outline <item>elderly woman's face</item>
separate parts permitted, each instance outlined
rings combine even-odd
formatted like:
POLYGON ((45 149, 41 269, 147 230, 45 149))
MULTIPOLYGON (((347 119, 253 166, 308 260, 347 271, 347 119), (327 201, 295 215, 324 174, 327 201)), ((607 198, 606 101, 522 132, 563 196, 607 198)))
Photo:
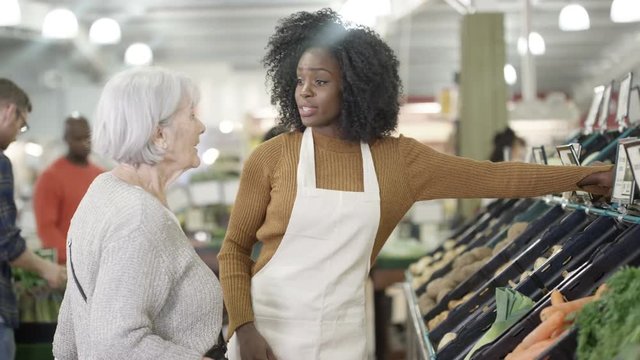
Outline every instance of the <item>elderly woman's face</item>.
POLYGON ((297 72, 297 84, 295 92, 295 98, 302 123, 307 127, 311 127, 315 130, 330 136, 339 137, 339 119, 342 101, 342 72, 337 61, 327 50, 320 48, 311 48, 302 55, 298 63, 297 72))
POLYGON ((195 168, 200 165, 200 160, 198 156, 196 147, 199 142, 199 136, 205 131, 205 126, 196 115, 193 105, 186 101, 182 101, 178 110, 171 120, 169 125, 163 129, 167 145, 164 161, 174 163, 179 167, 183 169, 195 168))

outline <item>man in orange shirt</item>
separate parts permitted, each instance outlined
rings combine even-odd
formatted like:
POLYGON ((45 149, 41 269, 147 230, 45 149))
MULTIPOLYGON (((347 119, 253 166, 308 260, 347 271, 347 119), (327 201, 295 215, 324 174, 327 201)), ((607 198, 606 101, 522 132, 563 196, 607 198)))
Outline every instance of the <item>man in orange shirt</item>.
POLYGON ((88 162, 88 157, 91 151, 90 140, 90 128, 87 120, 83 117, 68 117, 65 122, 65 128, 64 139, 68 146, 68 151, 67 155, 58 159, 43 172, 37 180, 34 196, 34 209, 37 223, 38 233, 41 239, 43 247, 57 249, 58 261, 61 265, 66 263, 66 236, 73 216, 80 202, 91 183, 104 170, 88 162))

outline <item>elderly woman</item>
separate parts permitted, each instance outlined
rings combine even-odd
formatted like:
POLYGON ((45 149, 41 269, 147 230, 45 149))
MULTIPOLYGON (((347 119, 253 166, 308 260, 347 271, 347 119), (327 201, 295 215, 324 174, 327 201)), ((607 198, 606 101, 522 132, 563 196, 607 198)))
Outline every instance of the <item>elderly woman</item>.
POLYGON ((93 139, 96 151, 120 163, 113 170, 97 177, 88 190, 72 219, 67 240, 68 272, 69 282, 60 311, 53 352, 57 359, 186 359, 201 360, 206 352, 216 344, 221 327, 222 315, 221 289, 218 280, 194 251, 173 213, 167 208, 166 191, 168 185, 186 170, 200 165, 196 147, 205 128, 195 113, 199 94, 193 83, 184 76, 159 68, 140 68, 119 73, 106 84, 97 108, 93 139))

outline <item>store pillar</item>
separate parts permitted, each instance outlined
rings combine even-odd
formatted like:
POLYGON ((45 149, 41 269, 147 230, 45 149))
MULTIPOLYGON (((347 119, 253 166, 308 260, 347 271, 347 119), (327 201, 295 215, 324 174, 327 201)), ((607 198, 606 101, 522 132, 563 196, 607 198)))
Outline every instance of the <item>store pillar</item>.
MULTIPOLYGON (((477 13, 464 16, 462 20, 461 35, 460 116, 460 122, 458 138, 460 155, 466 157, 482 160, 488 159, 492 148, 493 135, 507 127, 507 111, 506 106, 507 90, 504 78, 505 52, 504 27, 504 17, 502 13, 477 13)), ((470 217, 479 206, 479 199, 461 200, 459 210, 464 217, 470 217)))

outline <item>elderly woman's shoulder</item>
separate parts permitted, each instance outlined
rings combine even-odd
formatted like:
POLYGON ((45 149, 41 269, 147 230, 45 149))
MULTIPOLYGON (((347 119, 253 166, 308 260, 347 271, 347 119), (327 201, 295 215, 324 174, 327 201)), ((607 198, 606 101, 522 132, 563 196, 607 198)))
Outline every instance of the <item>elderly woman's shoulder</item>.
POLYGON ((141 214, 152 212, 158 214, 163 211, 161 203, 150 194, 141 188, 127 183, 118 178, 110 172, 106 172, 95 178, 82 201, 81 206, 85 206, 96 210, 96 215, 103 216, 111 216, 115 218, 124 218, 133 222, 138 221, 141 214))

